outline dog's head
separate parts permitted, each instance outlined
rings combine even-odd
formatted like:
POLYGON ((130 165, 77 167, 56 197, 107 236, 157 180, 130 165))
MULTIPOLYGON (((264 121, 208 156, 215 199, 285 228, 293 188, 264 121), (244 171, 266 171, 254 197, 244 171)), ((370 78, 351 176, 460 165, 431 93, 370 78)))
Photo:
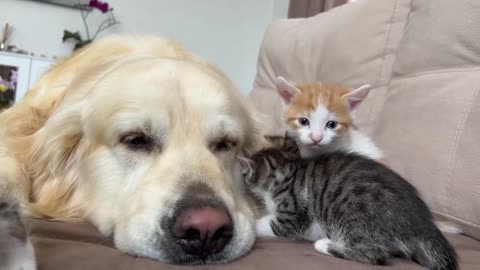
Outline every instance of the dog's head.
MULTIPOLYGON (((189 56, 176 57, 179 52, 170 52, 173 56, 169 58, 143 53, 126 53, 122 56, 93 66, 89 71, 79 70, 67 87, 67 91, 51 115, 33 136, 33 143, 26 163, 28 172, 33 181, 32 194, 36 209, 46 215, 56 218, 83 217, 95 224, 102 233, 113 237, 117 248, 132 254, 174 263, 220 263, 235 259, 247 253, 254 241, 254 214, 241 181, 235 177, 236 154, 257 150, 261 136, 251 112, 229 80, 212 67, 189 56)), ((94 46, 79 54, 87 55, 96 51, 94 46)), ((61 64, 51 71, 50 75, 62 68, 61 64)))

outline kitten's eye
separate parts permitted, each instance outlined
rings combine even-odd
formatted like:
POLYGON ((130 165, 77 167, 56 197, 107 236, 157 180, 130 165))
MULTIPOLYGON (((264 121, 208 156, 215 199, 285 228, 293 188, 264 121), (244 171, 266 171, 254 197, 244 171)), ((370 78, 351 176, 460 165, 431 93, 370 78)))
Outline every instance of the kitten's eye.
POLYGON ((309 120, 306 118, 299 118, 298 120, 300 124, 300 125, 305 126, 309 125, 309 120))
POLYGON ((330 129, 335 129, 337 127, 338 123, 335 121, 329 121, 326 123, 326 127, 330 129))
POLYGON ((139 150, 150 151, 153 147, 153 139, 144 134, 140 132, 135 132, 123 136, 121 137, 120 142, 129 148, 129 149, 134 151, 139 150))

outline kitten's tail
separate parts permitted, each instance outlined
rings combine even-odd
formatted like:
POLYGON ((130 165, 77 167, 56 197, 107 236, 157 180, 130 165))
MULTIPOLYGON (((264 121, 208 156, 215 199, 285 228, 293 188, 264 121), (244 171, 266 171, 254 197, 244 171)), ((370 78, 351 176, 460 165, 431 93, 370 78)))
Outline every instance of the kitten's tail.
POLYGON ((412 247, 410 256, 420 264, 432 270, 457 270, 458 268, 456 253, 448 241, 438 229, 436 227, 430 231, 426 232, 412 242, 411 248, 412 247))

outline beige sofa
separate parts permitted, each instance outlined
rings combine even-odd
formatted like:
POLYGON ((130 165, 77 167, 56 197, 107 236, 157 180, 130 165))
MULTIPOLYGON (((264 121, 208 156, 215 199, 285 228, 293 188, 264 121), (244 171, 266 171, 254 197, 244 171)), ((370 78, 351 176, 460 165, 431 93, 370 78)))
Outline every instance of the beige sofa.
MULTIPOLYGON (((268 136, 283 136, 284 129, 280 116, 280 103, 274 91, 273 79, 280 75, 299 82, 308 82, 321 80, 353 87, 368 83, 375 87, 363 105, 357 119, 362 129, 372 135, 386 154, 389 164, 413 183, 438 217, 454 221, 465 231, 465 235, 446 235, 459 254, 461 269, 480 269, 480 234, 480 12, 480 0, 360 0, 307 19, 283 20, 272 23, 266 32, 259 58, 258 73, 250 99, 266 117, 264 124, 268 126, 268 136)), ((418 264, 405 260, 394 260, 390 267, 371 266, 321 255, 315 252, 311 244, 259 238, 251 254, 228 265, 190 267, 169 265, 142 258, 136 258, 122 253, 114 248, 111 239, 105 239, 91 226, 32 220, 30 224, 40 269, 213 269, 326 269, 423 269, 418 264)))
MULTIPOLYGON (((416 186, 437 217, 454 222, 460 226, 468 237, 480 239, 480 15, 480 1, 466 0, 360 0, 308 19, 281 20, 273 23, 266 32, 258 63, 258 72, 250 99, 267 118, 268 134, 272 136, 282 136, 285 130, 281 116, 281 103, 275 92, 273 80, 277 75, 299 82, 325 81, 355 88, 367 83, 374 85, 374 89, 363 104, 357 118, 361 128, 371 135, 384 151, 389 164, 416 186)), ((471 259, 462 256, 460 249, 460 256, 464 263, 471 259)))

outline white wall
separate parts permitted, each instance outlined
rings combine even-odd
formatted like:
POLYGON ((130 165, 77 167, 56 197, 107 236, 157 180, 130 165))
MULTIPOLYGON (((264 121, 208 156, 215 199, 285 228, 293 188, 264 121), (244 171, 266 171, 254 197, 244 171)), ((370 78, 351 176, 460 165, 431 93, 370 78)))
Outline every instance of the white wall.
POLYGON ((275 20, 278 19, 282 19, 287 18, 288 14, 288 8, 290 0, 273 0, 273 14, 272 18, 275 20))
POLYGON ((73 31, 76 29, 82 29, 82 22, 79 11, 72 9, 21 0, 0 0, 0 26, 3 27, 5 23, 13 24, 16 29, 12 37, 11 43, 19 48, 24 49, 30 52, 34 52, 37 56, 41 54, 45 54, 50 57, 54 55, 63 56, 71 52, 73 46, 62 44, 63 29, 70 29, 73 31))
MULTIPOLYGON (((109 3, 114 7, 116 16, 122 22, 112 32, 142 33, 155 34, 172 38, 180 42, 187 48, 216 64, 228 74, 243 93, 247 93, 251 89, 256 70, 257 55, 265 29, 272 19, 286 17, 286 11, 288 7, 288 0, 243 0, 239 1, 227 0, 135 0, 110 0, 109 3)), ((0 0, 0 26, 9 21, 17 28, 11 42, 20 48, 40 54, 64 56, 71 52, 72 44, 62 44, 61 39, 64 29, 75 30, 83 30, 83 24, 78 10, 21 0, 0 0)))

